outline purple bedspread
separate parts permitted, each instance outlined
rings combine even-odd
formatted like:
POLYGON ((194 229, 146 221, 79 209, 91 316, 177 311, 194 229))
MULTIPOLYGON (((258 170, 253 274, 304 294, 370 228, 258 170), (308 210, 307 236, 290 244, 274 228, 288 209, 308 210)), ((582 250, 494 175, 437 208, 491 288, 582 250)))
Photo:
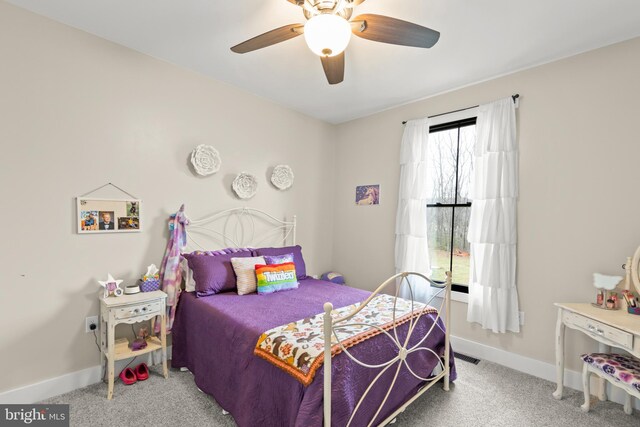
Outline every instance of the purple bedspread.
MULTIPOLYGON (((255 294, 240 296, 231 292, 198 298, 192 293, 183 293, 178 307, 172 332, 172 367, 187 367, 194 375, 195 382, 200 389, 214 397, 221 407, 230 412, 240 427, 268 426, 323 426, 323 371, 319 369, 313 381, 307 388, 291 376, 253 353, 258 337, 266 330, 323 312, 323 304, 329 300, 337 308, 365 300, 369 292, 312 279, 301 280, 299 289, 266 295, 255 294)), ((344 354, 338 354, 332 360, 332 426, 345 426, 361 395, 380 370, 363 368, 357 365, 344 354)), ((351 348, 351 354, 368 364, 374 364, 389 360, 397 354, 397 348, 387 336, 381 334, 351 348)), ((403 367, 389 399, 377 419, 379 423, 416 392, 422 384, 403 367)), ((397 363, 382 376, 357 413, 352 426, 367 425, 384 397, 395 372, 397 363)), ((437 363, 437 358, 431 353, 420 351, 409 356, 407 360, 415 373, 427 378, 437 363)), ((441 321, 422 346, 431 348, 438 354, 443 354, 444 334, 441 321)), ((423 315, 410 342, 417 342, 417 337, 423 336, 433 323, 436 315, 423 315)), ((451 381, 456 377, 453 353, 451 353, 451 381)), ((408 323, 397 329, 406 328, 408 323)))

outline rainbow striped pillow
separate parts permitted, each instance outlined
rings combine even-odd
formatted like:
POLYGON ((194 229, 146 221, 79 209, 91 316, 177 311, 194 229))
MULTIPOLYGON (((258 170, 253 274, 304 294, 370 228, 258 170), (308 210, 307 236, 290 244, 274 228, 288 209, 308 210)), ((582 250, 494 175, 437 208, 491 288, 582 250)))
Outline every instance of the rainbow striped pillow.
POLYGON ((297 289, 299 284, 297 280, 295 265, 292 261, 287 263, 268 265, 256 264, 255 267, 257 283, 257 290, 258 294, 267 294, 285 290, 297 289))

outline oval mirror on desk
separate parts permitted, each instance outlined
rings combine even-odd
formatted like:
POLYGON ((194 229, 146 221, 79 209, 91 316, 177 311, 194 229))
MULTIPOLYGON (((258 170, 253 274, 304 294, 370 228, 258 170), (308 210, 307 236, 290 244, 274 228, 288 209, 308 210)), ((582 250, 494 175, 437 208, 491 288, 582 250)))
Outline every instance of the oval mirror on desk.
POLYGON ((631 275, 632 281, 636 289, 636 292, 640 294, 640 247, 638 247, 632 259, 631 266, 631 275))

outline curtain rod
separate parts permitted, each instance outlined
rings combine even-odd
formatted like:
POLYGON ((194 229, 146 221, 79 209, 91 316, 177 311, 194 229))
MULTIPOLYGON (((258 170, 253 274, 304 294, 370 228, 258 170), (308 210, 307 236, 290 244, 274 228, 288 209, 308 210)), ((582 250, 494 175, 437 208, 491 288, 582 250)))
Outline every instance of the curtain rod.
MULTIPOLYGON (((468 107, 443 113, 437 114, 432 116, 428 116, 428 118, 433 118, 448 114, 450 114, 474 108, 476 108, 480 105, 476 105, 474 106, 468 107)), ((512 97, 514 104, 520 95, 515 93, 512 97)), ((403 121, 402 123, 403 125, 407 123, 407 121, 403 121)))

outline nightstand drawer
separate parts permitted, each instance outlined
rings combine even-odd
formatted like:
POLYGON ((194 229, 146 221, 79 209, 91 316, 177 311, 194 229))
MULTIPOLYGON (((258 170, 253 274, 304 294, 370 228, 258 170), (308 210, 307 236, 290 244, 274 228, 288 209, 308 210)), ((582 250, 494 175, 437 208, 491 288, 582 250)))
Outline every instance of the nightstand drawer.
POLYGON ((115 310, 115 319, 119 320, 132 318, 138 316, 144 316, 152 314, 161 314, 162 303, 155 301, 152 302, 140 304, 119 308, 115 310))
POLYGON ((602 337, 624 348, 633 349, 633 334, 627 332, 594 320, 584 316, 569 312, 564 312, 564 318, 565 322, 568 326, 572 325, 581 329, 588 333, 602 337))

